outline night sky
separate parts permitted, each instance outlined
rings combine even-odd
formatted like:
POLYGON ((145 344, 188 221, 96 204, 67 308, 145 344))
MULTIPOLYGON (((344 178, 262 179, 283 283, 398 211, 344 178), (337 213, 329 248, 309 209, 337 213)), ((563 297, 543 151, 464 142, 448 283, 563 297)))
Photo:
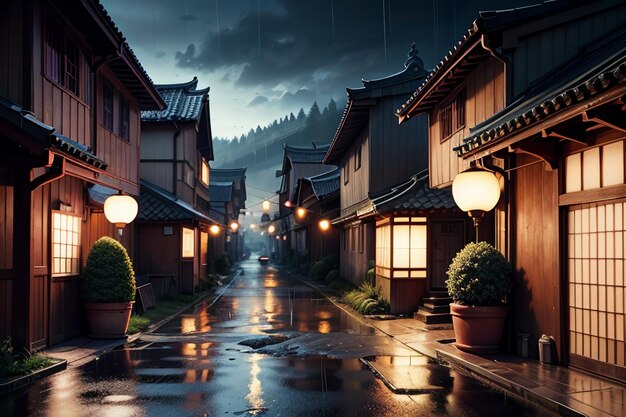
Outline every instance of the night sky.
POLYGON ((342 108, 346 98, 345 87, 359 87, 361 79, 374 79, 401 71, 410 46, 414 41, 427 70, 432 68, 460 37, 478 15, 478 11, 516 7, 537 3, 537 0, 238 0, 101 0, 124 35, 155 83, 171 83, 188 81, 194 76, 199 77, 199 89, 210 85, 211 117, 214 137, 232 137, 247 132, 258 125, 264 126, 292 111, 295 115, 302 106, 307 112, 315 99, 323 108, 332 96, 342 108))

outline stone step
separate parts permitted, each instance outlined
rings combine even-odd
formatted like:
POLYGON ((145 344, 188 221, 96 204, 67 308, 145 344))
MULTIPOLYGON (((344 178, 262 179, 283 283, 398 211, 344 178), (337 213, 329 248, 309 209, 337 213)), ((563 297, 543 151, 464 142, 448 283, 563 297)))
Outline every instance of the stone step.
POLYGON ((450 311, 449 304, 441 305, 426 302, 419 308, 423 308, 427 311, 433 313, 450 313, 450 311))
POLYGON ((423 298, 422 299, 422 305, 429 304, 440 306, 444 305, 448 306, 452 301, 452 297, 431 297, 427 296, 423 298))
POLYGON ((428 311, 421 307, 420 307, 414 315, 414 319, 424 322, 426 324, 436 324, 451 323, 452 321, 451 315, 448 313, 432 313, 428 311))

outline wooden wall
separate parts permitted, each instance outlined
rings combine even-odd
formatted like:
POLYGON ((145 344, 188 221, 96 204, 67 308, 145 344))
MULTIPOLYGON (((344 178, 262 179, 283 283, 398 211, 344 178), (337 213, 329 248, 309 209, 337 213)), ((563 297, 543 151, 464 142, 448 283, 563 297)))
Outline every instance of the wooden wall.
MULTIPOLYGON (((512 189, 513 208, 511 233, 512 247, 511 257, 515 273, 515 287, 512 296, 513 338, 518 333, 530 333, 530 357, 537 357, 537 346, 536 342, 542 333, 554 336, 557 342, 557 346, 561 346, 561 311, 559 235, 558 189, 558 171, 547 171, 543 162, 514 171, 510 185, 512 189)), ((516 166, 535 161, 533 157, 519 155, 516 159, 516 166)))
POLYGON ((26 74, 22 71, 23 55, 26 51, 24 49, 24 39, 22 35, 22 16, 23 6, 22 2, 4 1, 0 4, 0 95, 9 99, 17 103, 23 103, 23 93, 22 84, 23 78, 26 74))
MULTIPOLYGON (((513 98, 525 90, 536 80, 580 53, 580 49, 587 44, 600 41, 605 36, 624 26, 626 22, 626 3, 603 10, 575 18, 549 28, 538 26, 537 22, 533 22, 532 29, 530 24, 505 31, 503 35, 505 39, 504 48, 515 47, 513 54, 513 98)), ((546 20, 546 25, 561 20, 553 15, 552 20, 546 20)), ((561 15, 572 15, 570 11, 561 15)))
MULTIPOLYGON (((434 107, 430 114, 430 183, 431 187, 444 187, 450 184, 458 172, 460 172, 468 167, 468 163, 457 156, 452 149, 461 144, 462 140, 469 135, 471 128, 484 121, 505 107, 505 86, 504 65, 494 58, 490 58, 468 75, 464 86, 466 90, 466 125, 443 142, 441 142, 440 128, 438 120, 439 106, 434 107)), ((454 97, 461 87, 452 93, 449 97, 454 97)), ((447 105, 448 101, 442 99, 442 104, 447 105)))
POLYGON ((356 285, 358 285, 365 281, 367 272, 367 264, 369 260, 375 258, 375 253, 370 242, 375 242, 375 229, 373 223, 362 224, 364 236, 364 247, 363 253, 359 253, 358 240, 358 227, 354 227, 346 226, 342 231, 339 238, 340 268, 340 274, 341 278, 349 281, 356 285), (343 234, 346 234, 347 244, 344 250, 343 234))
POLYGON ((379 98, 375 106, 371 107, 369 126, 369 159, 370 163, 369 192, 381 191, 407 179, 411 175, 428 168, 428 124, 426 116, 419 116, 399 126, 396 117, 390 117, 406 100, 408 94, 402 94, 398 96, 390 96, 379 98))
POLYGON ((9 186, 0 186, 0 340, 3 340, 11 334, 12 289, 13 248, 13 189, 9 186))
POLYGON ((346 153, 339 165, 340 171, 340 201, 341 215, 351 212, 353 208, 352 206, 363 201, 367 198, 369 189, 370 165, 370 141, 368 135, 368 130, 366 127, 352 146, 346 153), (359 146, 361 147, 361 168, 355 172, 355 154, 359 146), (348 175, 349 181, 345 184, 344 167, 349 171, 348 175))
POLYGON ((137 241, 140 242, 141 250, 138 250, 135 257, 136 261, 136 270, 138 274, 165 274, 178 276, 178 262, 180 258, 181 246, 180 228, 179 224, 151 223, 138 223, 136 227, 137 241), (172 235, 167 236, 163 235, 163 226, 171 226, 173 230, 172 235))

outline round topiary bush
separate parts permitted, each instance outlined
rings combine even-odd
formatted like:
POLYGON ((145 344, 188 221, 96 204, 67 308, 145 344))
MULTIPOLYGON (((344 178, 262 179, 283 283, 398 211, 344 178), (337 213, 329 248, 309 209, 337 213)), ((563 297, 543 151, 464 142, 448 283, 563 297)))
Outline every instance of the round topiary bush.
POLYGON ((475 243, 471 242, 458 252, 448 269, 446 283, 449 294, 455 303, 470 306, 488 306, 501 304, 503 299, 512 288, 511 273, 511 266, 501 253, 491 245, 485 242, 475 243))
POLYGON ((82 275, 83 279, 82 292, 84 301, 95 303, 120 303, 134 301, 136 287, 134 270, 126 249, 115 239, 105 236, 96 241, 92 247, 88 256, 85 268, 82 275))

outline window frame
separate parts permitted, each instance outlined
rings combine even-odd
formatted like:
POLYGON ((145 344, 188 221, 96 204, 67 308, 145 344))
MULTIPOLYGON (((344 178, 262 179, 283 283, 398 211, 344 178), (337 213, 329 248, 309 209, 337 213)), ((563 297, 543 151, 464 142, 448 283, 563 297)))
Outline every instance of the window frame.
POLYGON ((101 105, 102 103, 101 125, 108 130, 113 131, 114 125, 115 114, 114 109, 115 96, 114 89, 113 85, 107 80, 102 80, 102 90, 101 105))
POLYGON ((466 90, 465 86, 463 86, 457 90, 445 104, 440 107, 437 114, 437 118, 439 126, 440 142, 443 142, 447 140, 466 126, 466 90))
MULTIPOLYGON (((51 257, 50 273, 52 277, 57 277, 78 276, 81 272, 81 263, 82 217, 74 213, 60 210, 52 210, 50 221, 50 259, 51 257), (61 227, 56 227, 55 220, 58 215, 61 222, 61 216, 71 219, 77 224, 78 229, 74 232, 71 228, 61 229, 61 227), (75 243, 69 243, 57 242, 55 238, 57 229, 59 231, 58 235, 73 233, 77 233, 77 239, 75 243), (71 266, 69 272, 66 267, 62 271, 57 270, 56 263, 57 258, 60 266, 61 260, 70 261, 71 266), (61 245, 65 246, 66 255, 68 249, 72 248, 72 253, 76 252, 76 256, 61 256, 62 252, 61 245), (57 249, 59 252, 57 255, 57 249)), ((66 219, 64 224, 68 224, 66 219)))
POLYGON ((129 141, 130 133, 129 135, 130 125, 130 101, 120 93, 118 91, 118 118, 117 135, 121 138, 129 141))
POLYGON ((195 257, 196 237, 196 232, 195 228, 186 227, 181 225, 181 258, 188 259, 192 259, 195 257), (185 246, 188 241, 185 238, 185 230, 191 231, 191 248, 185 246), (189 248, 191 251, 191 255, 189 255, 189 248))
POLYGON ((362 162, 362 145, 359 145, 355 153, 355 166, 354 170, 355 172, 359 170, 361 168, 362 162))

